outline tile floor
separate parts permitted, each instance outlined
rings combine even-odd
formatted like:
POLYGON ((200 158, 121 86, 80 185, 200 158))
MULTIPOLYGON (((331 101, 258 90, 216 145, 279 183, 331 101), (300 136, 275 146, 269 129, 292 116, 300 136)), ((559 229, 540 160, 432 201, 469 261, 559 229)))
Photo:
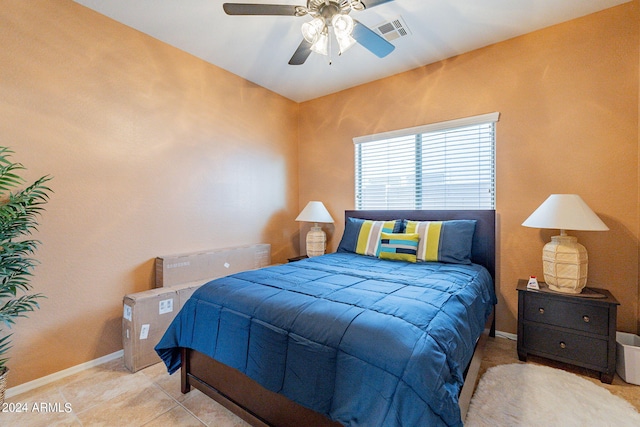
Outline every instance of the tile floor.
POLYGON ((163 364, 156 364, 133 374, 124 368, 122 358, 82 372, 53 383, 7 399, 5 409, 13 411, 0 413, 0 426, 18 426, 22 427, 43 426, 123 426, 131 427, 142 426, 192 426, 249 427, 246 423, 199 391, 194 389, 185 396, 180 391, 180 377, 179 372, 169 377, 163 364), (42 403, 49 405, 42 411, 38 411, 42 403), (15 412, 21 409, 26 409, 26 412, 15 412))
MULTIPOLYGON (((123 366, 119 359, 8 399, 5 408, 14 411, 0 413, 0 426, 32 426, 186 426, 249 427, 246 423, 195 389, 186 395, 181 395, 179 373, 169 377, 162 364, 157 364, 131 375, 123 366), (15 411, 26 408, 26 412, 15 411)), ((608 389, 613 393, 626 399, 640 411, 640 386, 626 384, 617 375, 612 385, 601 384, 596 373, 561 365, 545 360, 531 357, 528 363, 540 363, 565 369, 583 376, 608 389)), ((504 338, 489 339, 481 369, 481 373, 495 365, 518 362, 515 342, 504 338)))

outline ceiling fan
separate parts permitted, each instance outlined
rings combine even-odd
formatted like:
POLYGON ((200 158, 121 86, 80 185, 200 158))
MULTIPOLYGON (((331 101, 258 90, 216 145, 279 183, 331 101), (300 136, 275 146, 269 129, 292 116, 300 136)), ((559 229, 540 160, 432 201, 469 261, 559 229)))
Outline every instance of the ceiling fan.
POLYGON ((266 4, 232 3, 223 3, 223 10, 229 15, 265 15, 302 17, 307 15, 313 18, 311 21, 303 23, 301 28, 303 36, 303 40, 289 61, 289 65, 302 65, 313 51, 314 52, 329 56, 330 44, 330 34, 333 33, 338 43, 339 54, 343 53, 357 42, 378 57, 383 58, 393 51, 395 46, 366 26, 349 16, 351 10, 360 11, 394 0, 308 0, 306 6, 266 4))

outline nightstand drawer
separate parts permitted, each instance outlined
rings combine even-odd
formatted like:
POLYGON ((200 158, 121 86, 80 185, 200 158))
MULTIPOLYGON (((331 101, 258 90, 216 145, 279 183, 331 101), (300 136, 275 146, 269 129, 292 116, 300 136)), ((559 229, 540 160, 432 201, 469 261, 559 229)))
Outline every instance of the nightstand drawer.
POLYGON ((574 329, 600 335, 608 335, 609 319, 609 311, 608 307, 574 303, 551 298, 534 293, 527 293, 524 302, 524 319, 531 321, 574 329))
POLYGON ((563 294, 550 291, 544 282, 539 282, 540 290, 529 290, 527 286, 528 280, 521 278, 518 282, 518 341, 517 348, 519 360, 526 361, 529 354, 545 357, 599 371, 601 381, 610 384, 614 377, 616 365, 616 331, 617 307, 619 303, 607 289, 586 288, 581 295, 563 294))
POLYGON ((607 347, 609 342, 605 339, 599 339, 571 333, 563 331, 530 324, 524 324, 524 337, 523 344, 526 349, 536 349, 531 353, 539 353, 546 356, 554 356, 566 361, 570 361, 593 368, 607 368, 609 361, 607 347))

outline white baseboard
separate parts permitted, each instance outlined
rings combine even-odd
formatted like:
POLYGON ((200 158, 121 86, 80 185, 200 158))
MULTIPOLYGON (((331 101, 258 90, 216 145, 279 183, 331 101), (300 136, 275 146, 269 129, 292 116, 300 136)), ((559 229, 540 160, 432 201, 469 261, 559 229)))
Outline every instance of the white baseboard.
POLYGON ((514 334, 506 332, 500 331, 496 331, 496 337, 504 338, 507 339, 515 341, 517 341, 517 334, 514 334))
POLYGON ((8 398, 31 390, 51 383, 53 382, 80 372, 100 365, 122 357, 123 357, 123 350, 118 351, 104 356, 66 369, 37 379, 8 389, 6 390, 5 397, 8 398))

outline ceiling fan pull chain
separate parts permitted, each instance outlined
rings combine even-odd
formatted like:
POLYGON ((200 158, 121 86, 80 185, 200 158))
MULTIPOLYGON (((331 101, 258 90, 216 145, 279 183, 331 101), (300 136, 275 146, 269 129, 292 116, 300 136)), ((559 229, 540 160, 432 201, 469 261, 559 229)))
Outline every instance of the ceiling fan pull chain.
POLYGON ((328 45, 328 52, 329 66, 333 65, 332 64, 332 38, 330 32, 331 34, 331 28, 329 27, 327 28, 329 35, 328 33, 329 38, 328 45))

